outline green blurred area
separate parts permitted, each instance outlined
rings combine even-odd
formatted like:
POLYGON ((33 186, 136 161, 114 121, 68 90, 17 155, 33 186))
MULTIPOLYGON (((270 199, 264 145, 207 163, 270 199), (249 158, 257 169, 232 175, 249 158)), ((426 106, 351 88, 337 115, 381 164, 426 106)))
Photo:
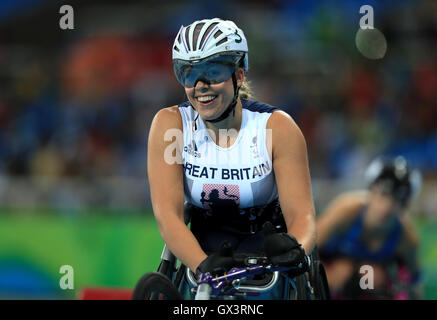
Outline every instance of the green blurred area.
POLYGON ((423 267, 424 273, 425 297, 426 299, 430 299, 437 300, 437 248, 435 244, 437 243, 437 223, 435 222, 430 223, 425 221, 416 221, 420 237, 420 248, 419 253, 420 257, 420 261, 423 267))
MULTIPOLYGON (((156 223, 152 214, 141 216, 116 217, 97 215, 84 218, 61 218, 51 215, 42 215, 38 214, 24 217, 4 216, 0 218, 0 266, 7 264, 17 265, 33 273, 37 273, 48 281, 52 280, 54 285, 45 286, 50 298, 76 298, 81 289, 85 287, 110 287, 133 288, 137 280, 146 272, 155 271, 160 261, 160 256, 163 245, 156 223), (71 265, 74 270, 74 290, 60 290, 59 281, 62 276, 59 272, 62 265, 71 265)), ((8 298, 8 292, 0 292, 1 298, 8 298)), ((11 294, 13 297, 22 296, 19 292, 11 294)), ((7 288, 0 287, 0 291, 11 290, 7 288)), ((32 294, 31 298, 38 294, 37 290, 32 294)))
MULTIPOLYGON (((153 214, 119 216, 97 214, 82 218, 62 217, 44 214, 18 215, 0 215, 0 298, 46 298, 75 299, 83 287, 133 288, 137 280, 146 272, 155 271, 159 263, 163 244, 153 214), (39 285, 45 287, 40 291, 34 288, 32 294, 27 294, 25 285, 21 284, 21 291, 14 290, 14 282, 5 274, 8 264, 10 269, 18 265, 24 278, 28 273, 37 274, 40 280, 39 285), (62 265, 71 265, 74 270, 74 290, 61 290, 58 282, 62 276, 59 272, 62 265)), ((421 238, 420 256, 424 267, 424 279, 427 299, 437 299, 437 250, 434 244, 437 242, 436 225, 417 220, 417 225, 421 238)), ((10 277, 21 277, 12 272, 10 277)))

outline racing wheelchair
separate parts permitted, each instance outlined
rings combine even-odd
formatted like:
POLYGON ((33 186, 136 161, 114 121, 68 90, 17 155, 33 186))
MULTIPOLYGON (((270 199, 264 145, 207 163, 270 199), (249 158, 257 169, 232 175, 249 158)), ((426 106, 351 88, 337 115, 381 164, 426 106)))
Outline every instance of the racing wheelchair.
MULTIPOLYGON (((238 266, 221 275, 212 276, 210 273, 196 274, 180 262, 171 252, 165 244, 157 272, 148 272, 140 278, 136 285, 132 296, 132 300, 180 300, 184 299, 203 300, 313 300, 326 300, 331 298, 324 268, 315 247, 310 256, 310 267, 308 271, 293 278, 289 276, 291 269, 298 269, 299 267, 286 268, 273 266, 266 257, 258 253, 242 252, 237 252, 232 255, 238 266)), ((189 223, 190 218, 185 209, 185 224, 189 223)))

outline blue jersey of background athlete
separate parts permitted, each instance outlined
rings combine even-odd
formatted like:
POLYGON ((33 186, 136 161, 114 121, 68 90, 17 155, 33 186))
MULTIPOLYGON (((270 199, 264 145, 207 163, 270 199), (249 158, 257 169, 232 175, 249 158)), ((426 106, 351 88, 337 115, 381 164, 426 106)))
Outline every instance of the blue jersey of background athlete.
POLYGON ((342 233, 333 236, 328 241, 320 250, 323 255, 334 257, 343 256, 352 258, 357 260, 373 262, 384 262, 389 261, 395 257, 396 250, 401 238, 402 232, 402 226, 398 218, 396 219, 391 231, 380 248, 377 250, 371 250, 366 247, 362 240, 363 224, 366 211, 366 207, 363 207, 360 211, 357 217, 349 229, 342 233))

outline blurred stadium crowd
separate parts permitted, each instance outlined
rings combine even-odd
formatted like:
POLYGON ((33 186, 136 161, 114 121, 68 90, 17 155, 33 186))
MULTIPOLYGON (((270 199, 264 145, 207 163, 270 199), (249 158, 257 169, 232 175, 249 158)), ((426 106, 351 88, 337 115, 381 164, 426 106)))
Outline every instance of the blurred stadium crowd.
POLYGON ((336 1, 334 7, 330 1, 252 1, 211 3, 206 6, 202 1, 153 3, 102 1, 69 1, 75 11, 75 30, 59 30, 59 3, 41 0, 26 10, 11 10, 0 17, 0 203, 4 207, 16 203, 33 205, 42 201, 50 206, 79 208, 83 205, 98 206, 146 206, 149 202, 146 181, 146 156, 148 128, 157 109, 184 101, 184 92, 173 76, 170 47, 181 24, 188 24, 197 19, 216 16, 233 20, 244 30, 249 42, 249 77, 256 99, 281 107, 295 119, 306 137, 313 180, 358 181, 365 167, 377 154, 402 154, 416 167, 421 169, 426 181, 435 181, 437 170, 437 38, 436 1, 336 1), (364 4, 373 5, 375 12, 375 26, 384 34, 387 41, 387 53, 382 60, 369 60, 361 55, 354 44, 359 25, 359 7, 364 4))

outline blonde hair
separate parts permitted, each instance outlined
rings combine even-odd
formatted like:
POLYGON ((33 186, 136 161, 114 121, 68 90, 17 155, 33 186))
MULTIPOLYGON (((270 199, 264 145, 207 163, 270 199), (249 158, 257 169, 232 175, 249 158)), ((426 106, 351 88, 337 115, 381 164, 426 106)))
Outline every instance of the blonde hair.
POLYGON ((248 100, 253 98, 253 95, 252 90, 250 84, 250 83, 245 77, 245 79, 242 84, 239 91, 239 98, 244 100, 248 100))

